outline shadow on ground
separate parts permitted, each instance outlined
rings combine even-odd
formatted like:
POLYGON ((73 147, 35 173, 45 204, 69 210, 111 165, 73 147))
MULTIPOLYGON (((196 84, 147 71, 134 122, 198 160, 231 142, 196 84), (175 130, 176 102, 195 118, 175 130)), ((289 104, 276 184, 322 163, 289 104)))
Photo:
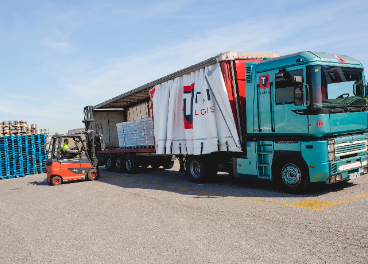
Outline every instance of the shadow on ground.
POLYGON ((100 167, 100 172, 101 176, 99 181, 121 187, 126 188, 132 188, 151 189, 179 193, 185 195, 196 195, 196 198, 218 198, 228 196, 232 196, 248 198, 256 198, 297 197, 301 198, 306 197, 311 198, 316 197, 333 192, 337 192, 355 185, 353 182, 343 182, 330 185, 324 184, 312 184, 310 190, 304 194, 290 194, 280 191, 273 182, 254 179, 242 178, 235 178, 226 173, 219 173, 218 176, 208 183, 200 184, 196 184, 191 182, 188 176, 177 171, 171 170, 157 169, 155 170, 151 168, 141 169, 135 174, 130 174, 107 171, 104 167, 100 167))

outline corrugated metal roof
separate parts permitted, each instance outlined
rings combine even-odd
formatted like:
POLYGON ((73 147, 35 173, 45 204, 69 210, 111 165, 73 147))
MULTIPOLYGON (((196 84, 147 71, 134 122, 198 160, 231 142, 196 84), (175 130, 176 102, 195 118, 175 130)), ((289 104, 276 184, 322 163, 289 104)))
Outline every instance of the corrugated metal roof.
POLYGON ((279 54, 274 52, 240 52, 228 51, 230 52, 225 52, 201 62, 168 75, 154 81, 141 86, 103 102, 93 107, 96 109, 119 108, 126 108, 146 99, 149 100, 149 90, 156 85, 167 81, 186 74, 204 67, 215 64, 217 62, 225 60, 244 59, 251 59, 270 58, 279 57, 279 54))

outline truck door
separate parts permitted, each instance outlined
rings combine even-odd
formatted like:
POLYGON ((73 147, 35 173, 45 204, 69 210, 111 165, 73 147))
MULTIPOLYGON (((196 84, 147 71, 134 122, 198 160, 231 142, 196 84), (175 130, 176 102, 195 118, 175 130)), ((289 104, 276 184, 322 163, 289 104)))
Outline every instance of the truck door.
POLYGON ((268 133, 272 133, 274 129, 273 128, 272 102, 271 98, 274 96, 272 96, 273 76, 272 71, 263 73, 257 75, 256 80, 258 81, 257 90, 257 104, 256 102, 257 108, 258 118, 258 125, 255 124, 255 132, 268 133))
POLYGON ((279 71, 277 70, 274 71, 275 88, 274 103, 274 119, 275 133, 282 135, 289 136, 308 136, 308 116, 304 112, 307 108, 307 106, 298 106, 294 105, 294 84, 291 79, 295 76, 302 76, 304 84, 306 81, 305 70, 300 66, 293 66, 285 69, 287 73, 282 77, 278 76, 279 71))

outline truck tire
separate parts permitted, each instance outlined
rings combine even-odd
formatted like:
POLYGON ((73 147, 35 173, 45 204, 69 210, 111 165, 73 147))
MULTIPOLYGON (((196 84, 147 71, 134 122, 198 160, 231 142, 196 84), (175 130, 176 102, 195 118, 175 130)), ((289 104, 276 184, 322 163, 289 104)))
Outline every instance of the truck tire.
POLYGON ((93 181, 97 179, 98 179, 99 175, 98 170, 96 169, 90 169, 87 173, 86 178, 91 181, 93 181))
POLYGON ((305 166, 299 159, 292 157, 286 157, 277 164, 276 171, 275 180, 283 191, 288 193, 299 194, 305 193, 308 189, 310 183, 308 170, 305 166))
POLYGON ((137 166, 136 157, 131 154, 127 154, 125 155, 124 156, 124 164, 126 171, 128 174, 132 174, 136 172, 137 168, 137 166))
POLYGON ((55 186, 63 184, 62 183, 62 178, 60 176, 54 175, 56 176, 52 176, 50 183, 50 184, 55 186))
POLYGON ((209 181, 212 178, 214 170, 211 170, 211 168, 210 164, 205 157, 193 156, 188 159, 187 164, 187 172, 192 182, 197 183, 201 183, 209 181))
POLYGON ((115 160, 115 165, 116 171, 121 173, 125 171, 124 155, 123 157, 123 155, 119 155, 115 160))
POLYGON ((108 155, 106 159, 106 162, 105 166, 108 171, 110 171, 110 172, 115 170, 115 165, 114 160, 112 155, 108 155))

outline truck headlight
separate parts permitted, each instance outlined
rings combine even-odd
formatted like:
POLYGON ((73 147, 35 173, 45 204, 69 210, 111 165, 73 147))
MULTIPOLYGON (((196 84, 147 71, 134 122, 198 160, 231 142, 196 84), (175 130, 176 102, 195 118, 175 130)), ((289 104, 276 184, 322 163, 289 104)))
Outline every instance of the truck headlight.
POLYGON ((335 144, 334 140, 329 140, 328 143, 328 151, 329 161, 334 161, 335 159, 335 144))

